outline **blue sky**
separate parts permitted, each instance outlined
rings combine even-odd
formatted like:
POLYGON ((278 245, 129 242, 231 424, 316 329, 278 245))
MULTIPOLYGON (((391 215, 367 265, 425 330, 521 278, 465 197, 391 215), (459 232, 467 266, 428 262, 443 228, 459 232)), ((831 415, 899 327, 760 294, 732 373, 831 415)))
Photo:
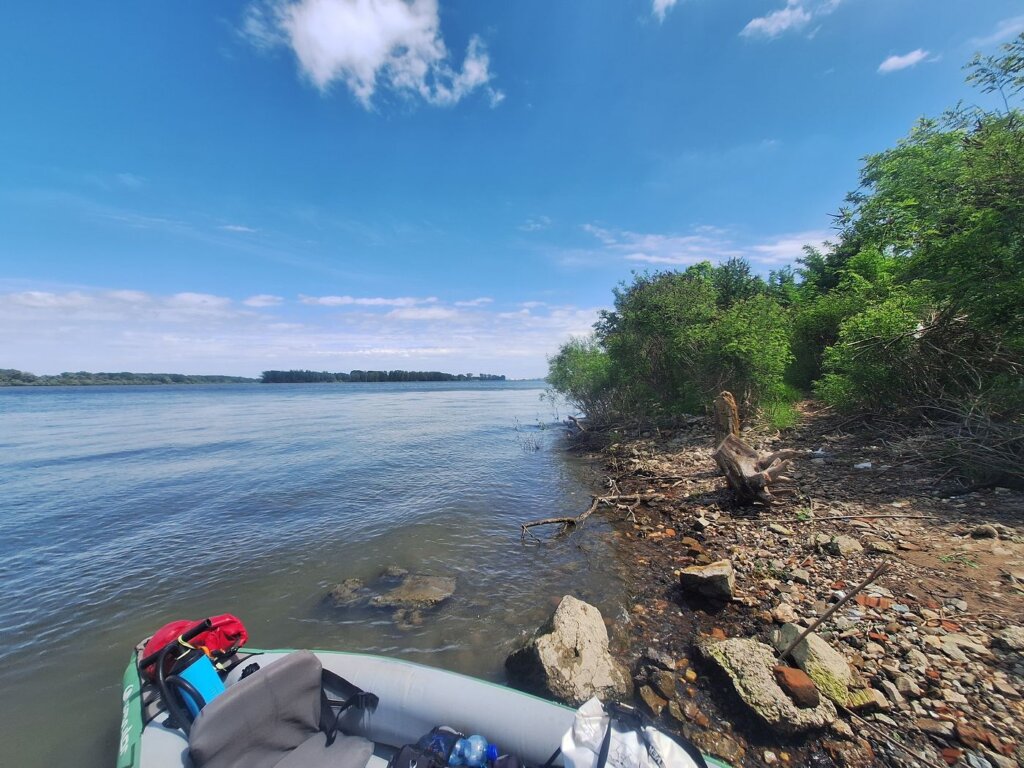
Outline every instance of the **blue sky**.
POLYGON ((962 64, 977 50, 989 52, 1024 29, 1021 3, 999 0, 623 0, 619 2, 436 2, 432 0, 287 0, 106 2, 13 3, 0 32, 0 365, 44 373, 81 369, 255 374, 266 368, 392 368, 495 372, 517 377, 544 375, 547 358, 568 335, 586 332, 616 284, 635 270, 678 267, 742 254, 762 273, 795 260, 803 243, 819 243, 829 236, 830 217, 856 183, 860 157, 892 145, 919 117, 978 96, 963 84, 962 64))

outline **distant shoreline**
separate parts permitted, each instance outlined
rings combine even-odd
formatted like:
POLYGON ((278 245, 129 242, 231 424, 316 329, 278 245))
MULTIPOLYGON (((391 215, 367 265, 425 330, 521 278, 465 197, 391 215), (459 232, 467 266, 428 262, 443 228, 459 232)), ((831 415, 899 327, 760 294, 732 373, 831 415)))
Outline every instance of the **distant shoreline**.
POLYGON ((98 372, 69 372, 53 375, 37 375, 15 369, 0 369, 0 388, 84 386, 142 386, 291 383, 471 383, 517 381, 506 379, 505 375, 394 371, 390 372, 354 371, 350 374, 333 374, 304 371, 267 371, 259 378, 219 375, 197 375, 164 373, 98 372))

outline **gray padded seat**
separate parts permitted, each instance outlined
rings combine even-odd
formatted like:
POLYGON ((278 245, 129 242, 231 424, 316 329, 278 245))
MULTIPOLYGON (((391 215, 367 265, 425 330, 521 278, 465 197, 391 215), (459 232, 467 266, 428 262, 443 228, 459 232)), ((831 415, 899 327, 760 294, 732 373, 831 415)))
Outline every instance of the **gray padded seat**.
POLYGON ((189 738, 189 753, 195 768, 365 768, 373 752, 374 744, 363 737, 339 735, 330 747, 326 747, 326 735, 319 729, 321 708, 321 663, 310 651, 296 651, 230 686, 202 710, 192 726, 189 738))

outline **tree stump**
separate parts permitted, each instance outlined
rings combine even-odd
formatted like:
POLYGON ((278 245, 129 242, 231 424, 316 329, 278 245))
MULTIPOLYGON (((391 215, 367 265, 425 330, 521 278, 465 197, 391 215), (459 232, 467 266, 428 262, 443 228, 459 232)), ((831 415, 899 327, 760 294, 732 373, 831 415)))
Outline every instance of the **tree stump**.
MULTIPOLYGON (((739 418, 735 399, 731 393, 724 391, 714 400, 715 427, 720 441, 713 458, 742 504, 757 501, 770 506, 775 500, 770 487, 777 483, 792 481, 783 474, 793 458, 805 455, 806 451, 784 450, 765 455, 761 455, 739 437, 739 418)), ((776 489, 776 493, 789 491, 789 489, 776 489)))

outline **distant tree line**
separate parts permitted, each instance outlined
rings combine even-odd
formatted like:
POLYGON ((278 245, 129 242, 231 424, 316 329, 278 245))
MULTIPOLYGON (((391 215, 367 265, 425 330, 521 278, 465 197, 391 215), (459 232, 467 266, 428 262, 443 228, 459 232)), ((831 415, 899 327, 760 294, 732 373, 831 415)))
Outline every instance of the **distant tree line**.
POLYGON ((505 381, 505 375, 467 373, 463 374, 455 374, 432 371, 406 371, 402 370, 378 371, 353 370, 348 373, 304 370, 269 370, 263 372, 261 376, 262 383, 310 383, 333 382, 357 383, 368 382, 427 382, 450 381, 505 381))
POLYGON ((38 376, 31 373, 14 369, 0 369, 0 386, 70 386, 93 385, 144 385, 254 383, 256 379, 243 377, 212 375, 192 375, 161 373, 101 372, 66 372, 56 375, 48 375, 38 376))

